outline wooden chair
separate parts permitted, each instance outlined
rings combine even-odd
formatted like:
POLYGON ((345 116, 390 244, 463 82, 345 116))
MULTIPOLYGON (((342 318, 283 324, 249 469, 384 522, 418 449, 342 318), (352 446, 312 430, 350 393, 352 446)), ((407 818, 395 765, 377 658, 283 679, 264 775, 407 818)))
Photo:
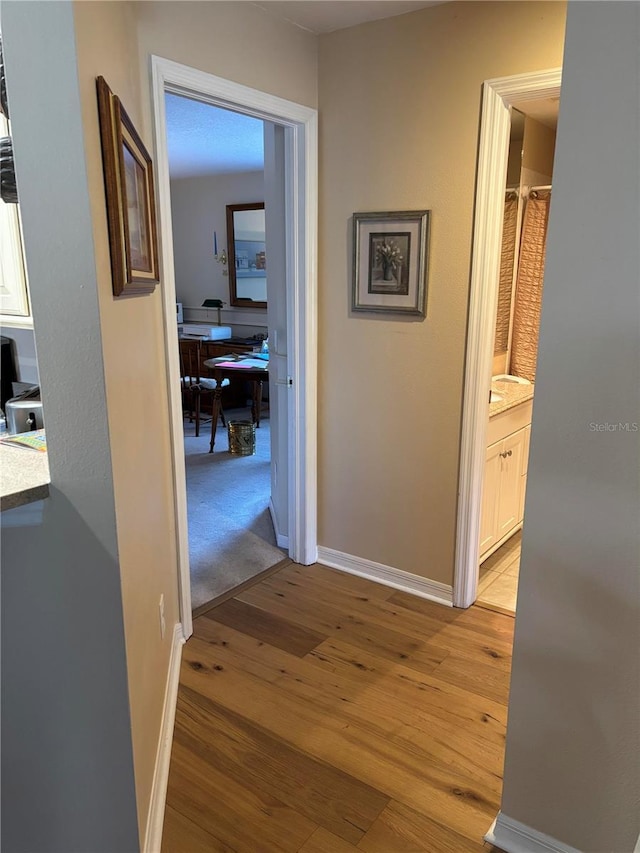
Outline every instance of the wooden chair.
MULTIPOLYGON (((217 385, 217 380, 202 375, 203 371, 202 363, 203 359, 202 344, 200 340, 194 339, 179 339, 180 376, 183 405, 183 412, 189 412, 189 421, 193 422, 195 416, 195 436, 199 438, 202 396, 208 396, 212 398, 217 385)), ((221 418, 223 426, 226 426, 224 415, 221 409, 221 418)), ((223 386, 228 386, 229 380, 223 380, 223 386)))

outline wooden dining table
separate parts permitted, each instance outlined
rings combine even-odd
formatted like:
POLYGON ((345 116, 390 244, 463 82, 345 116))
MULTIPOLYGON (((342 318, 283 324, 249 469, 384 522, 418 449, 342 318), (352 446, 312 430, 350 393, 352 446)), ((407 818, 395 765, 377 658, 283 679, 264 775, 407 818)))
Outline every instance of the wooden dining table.
POLYGON ((224 379, 243 379, 253 384, 251 409, 252 421, 259 429, 263 382, 269 378, 269 368, 268 361, 262 361, 253 357, 243 357, 239 356, 235 359, 231 357, 219 357, 205 360, 203 363, 217 383, 213 396, 210 447, 209 452, 213 453, 216 431, 221 408, 222 383, 224 379))

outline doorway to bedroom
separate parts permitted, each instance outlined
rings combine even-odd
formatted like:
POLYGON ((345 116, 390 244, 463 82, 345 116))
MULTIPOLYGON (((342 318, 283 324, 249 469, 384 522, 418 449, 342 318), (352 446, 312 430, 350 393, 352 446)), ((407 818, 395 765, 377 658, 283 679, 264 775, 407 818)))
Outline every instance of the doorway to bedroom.
MULTIPOLYGON (((192 608, 196 611, 286 558, 286 536, 277 537, 275 510, 271 501, 271 444, 279 439, 272 431, 268 377, 268 302, 282 298, 267 262, 265 192, 267 183, 283 196, 282 174, 265 174, 265 149, 276 131, 272 123, 177 94, 166 93, 165 100, 177 314, 183 402, 185 408, 184 435, 189 555, 192 608), (212 364, 243 363, 254 356, 264 360, 266 379, 260 386, 256 429, 251 423, 255 383, 244 380, 243 375, 222 379, 221 416, 212 424, 216 380, 212 364), (228 423, 231 430, 251 438, 239 448, 227 434, 228 423)), ((269 259, 277 269, 276 253, 283 251, 271 241, 269 259)), ((277 211, 268 210, 272 230, 277 211)), ((274 171, 271 157, 267 168, 274 171)))
MULTIPOLYGON (((266 318, 269 340, 269 404, 271 472, 269 510, 274 522, 277 546, 284 547, 293 561, 308 565, 317 558, 316 513, 316 388, 317 378, 315 318, 317 293, 316 266, 317 171, 317 111, 157 57, 152 57, 153 96, 163 267, 165 276, 164 301, 167 362, 170 366, 170 395, 182 626, 186 638, 192 633, 192 610, 183 414, 176 315, 171 186, 166 122, 166 95, 177 95, 264 122, 266 248, 269 270, 273 270, 274 292, 269 284, 266 318)), ((229 245, 224 246, 217 226, 212 233, 214 261, 221 263, 224 250, 229 262, 229 245)), ((210 465, 220 441, 217 428, 214 454, 207 453, 202 465, 210 465)), ((213 296, 214 306, 196 306, 217 315, 218 304, 213 296)), ((264 324, 264 313, 256 325, 264 324)))

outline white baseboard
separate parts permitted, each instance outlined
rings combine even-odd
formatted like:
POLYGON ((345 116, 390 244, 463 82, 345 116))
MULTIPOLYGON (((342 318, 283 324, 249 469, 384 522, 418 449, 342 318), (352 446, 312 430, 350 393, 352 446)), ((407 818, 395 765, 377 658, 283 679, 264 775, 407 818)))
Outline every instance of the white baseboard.
POLYGON ((288 550, 289 546, 289 536, 283 534, 279 531, 275 509, 270 497, 269 504, 269 508, 276 538, 277 547, 288 550))
POLYGON ((499 812, 491 827, 483 839, 507 853, 581 853, 575 848, 567 845, 551 837, 537 831, 524 824, 510 818, 499 812))
POLYGON ((453 606, 453 593, 452 586, 433 581, 401 570, 328 548, 318 546, 318 562, 324 565, 371 580, 432 601, 449 606, 453 606))
POLYGON ((144 853, 160 853, 165 807, 177 698, 182 650, 185 641, 181 622, 175 625, 165 691, 161 728, 156 757, 154 776, 143 849, 144 853))

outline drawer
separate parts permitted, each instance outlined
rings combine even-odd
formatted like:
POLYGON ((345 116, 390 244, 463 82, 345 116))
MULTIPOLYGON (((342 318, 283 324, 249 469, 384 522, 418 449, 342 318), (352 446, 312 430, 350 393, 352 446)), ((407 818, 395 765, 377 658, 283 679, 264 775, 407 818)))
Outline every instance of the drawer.
POLYGON ((501 413, 500 413, 489 419, 486 443, 488 446, 531 424, 533 400, 529 400, 501 413))

